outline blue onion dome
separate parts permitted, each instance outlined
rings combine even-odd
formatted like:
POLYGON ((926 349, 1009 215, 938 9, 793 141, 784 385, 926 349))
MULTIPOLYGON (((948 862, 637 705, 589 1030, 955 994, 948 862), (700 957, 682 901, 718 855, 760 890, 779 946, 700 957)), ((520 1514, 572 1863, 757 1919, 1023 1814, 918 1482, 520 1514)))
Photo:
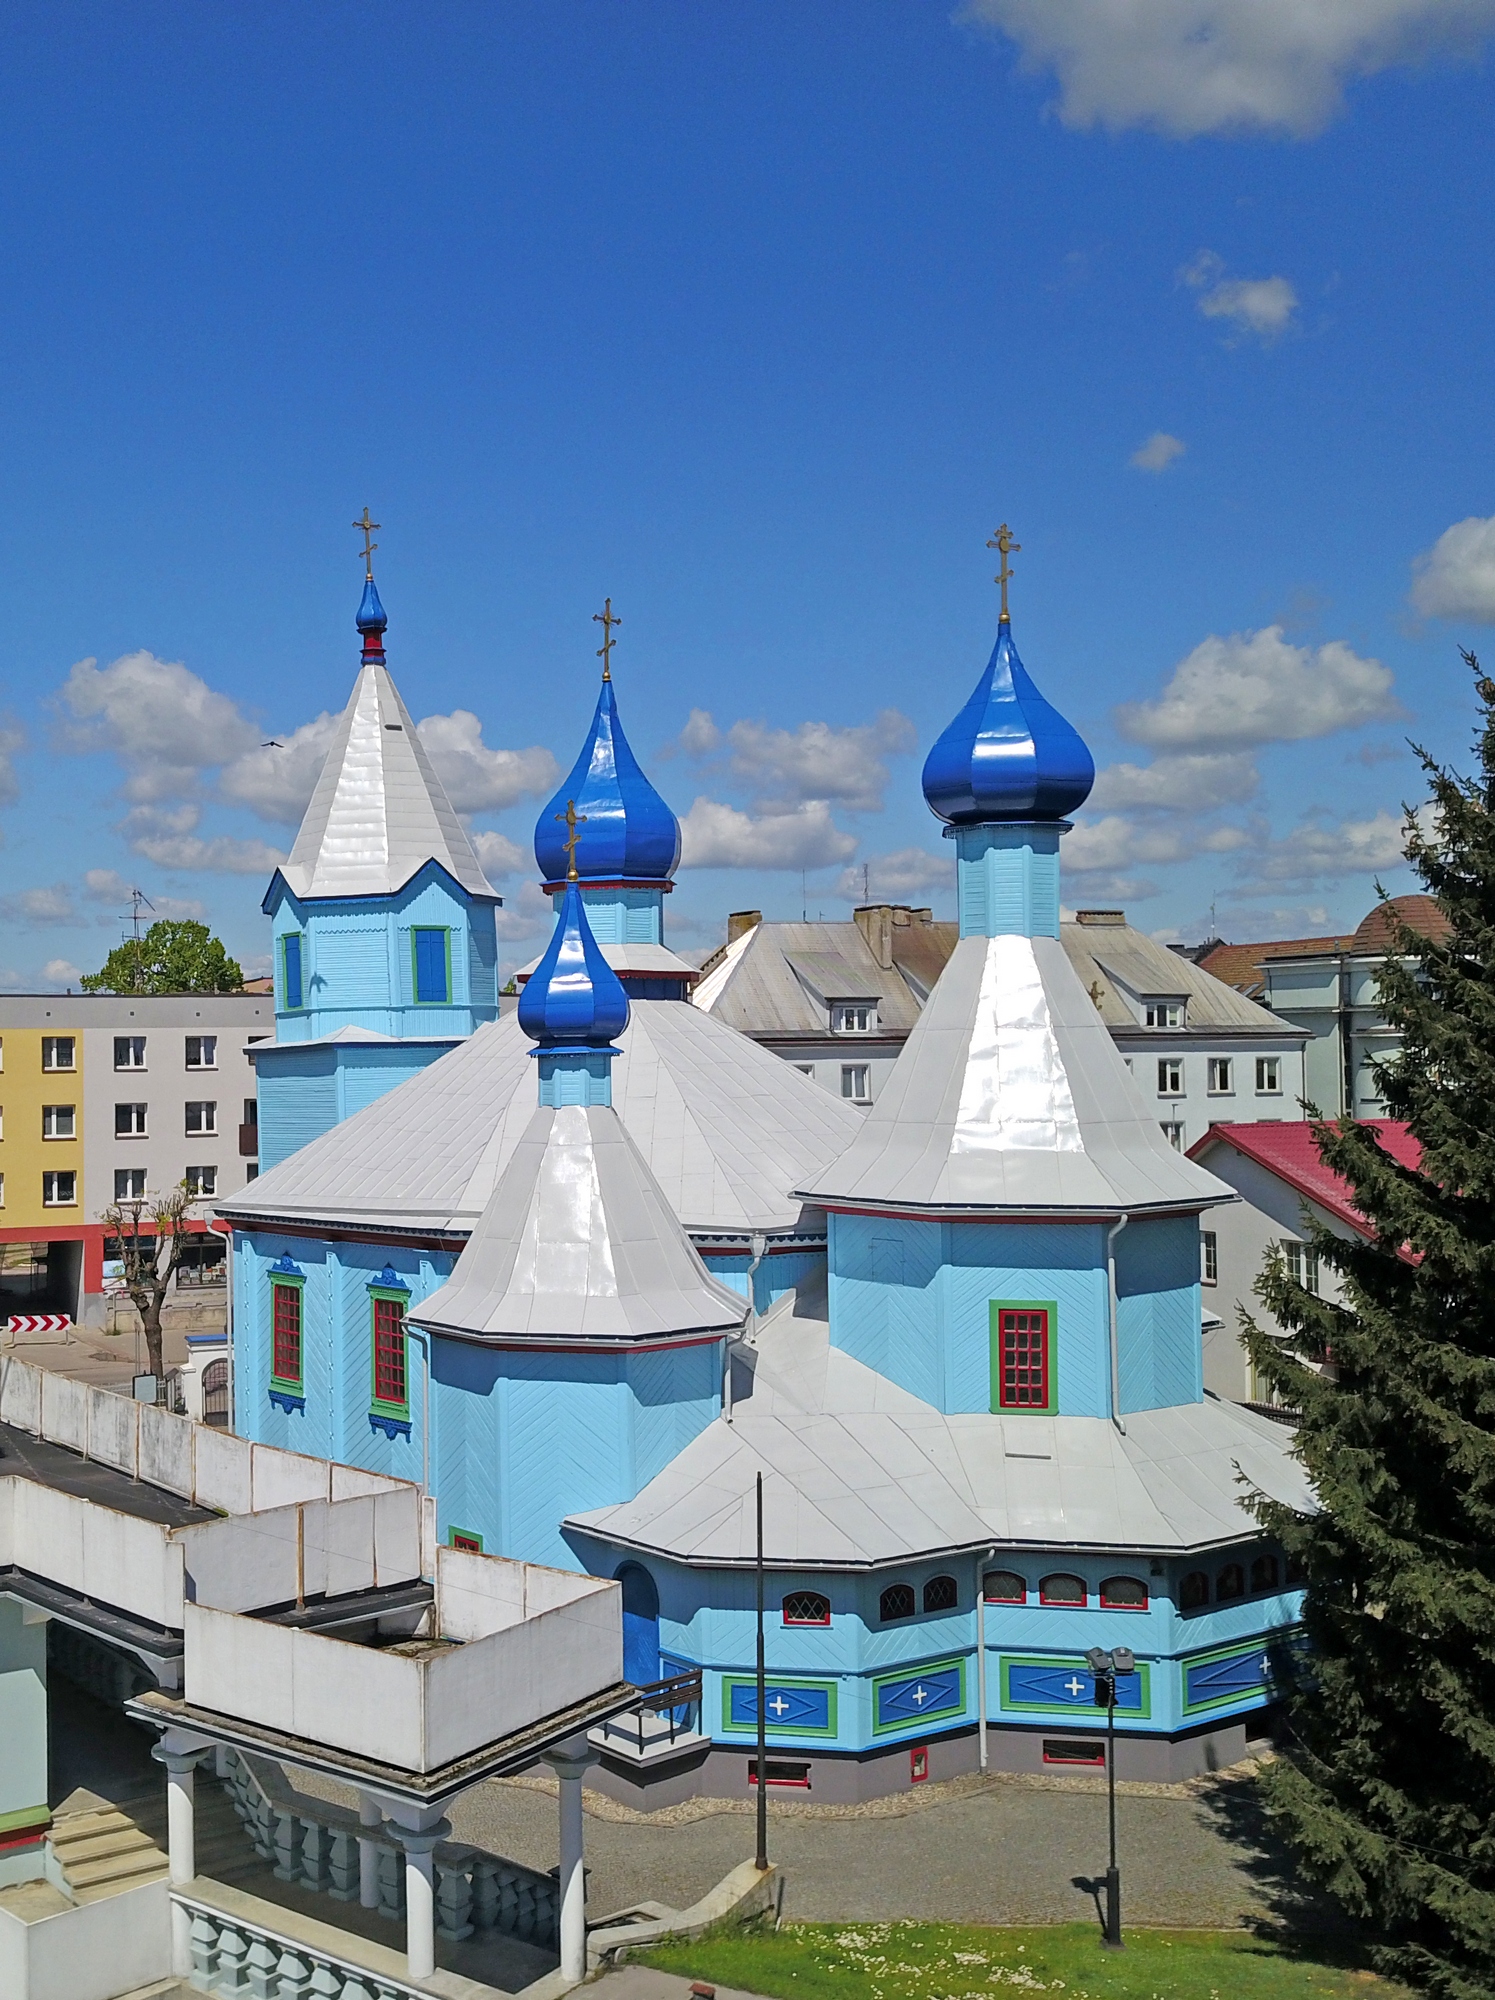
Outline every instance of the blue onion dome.
POLYGON ((1058 820, 1077 809, 1088 796, 1096 777, 1093 759, 1081 736, 1039 693, 1023 665, 1012 639, 1010 622, 1003 617, 992 657, 966 705, 933 746, 924 765, 922 784, 930 809, 952 825, 1004 821, 1058 820))
POLYGON ((387 629, 388 621, 372 575, 368 574, 356 620, 359 633, 382 632, 387 629))
POLYGON ((568 882, 551 942, 522 991, 517 1010, 520 1028, 543 1048, 598 1049, 607 1047, 626 1027, 630 1008, 623 986, 602 955, 589 926, 577 880, 568 882))
POLYGON ((589 735, 572 770, 542 814, 535 829, 534 852, 545 883, 554 885, 567 877, 564 819, 567 802, 572 801, 588 827, 578 869, 583 881, 650 886, 670 879, 680 858, 679 822, 643 773, 627 741, 617 715, 613 683, 604 679, 589 735))

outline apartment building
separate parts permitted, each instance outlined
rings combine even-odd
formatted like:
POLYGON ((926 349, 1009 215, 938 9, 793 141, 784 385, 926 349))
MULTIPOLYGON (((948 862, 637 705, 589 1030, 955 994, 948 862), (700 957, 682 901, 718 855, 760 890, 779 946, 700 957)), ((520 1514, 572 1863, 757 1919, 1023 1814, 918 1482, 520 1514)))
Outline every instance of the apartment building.
POLYGON ((106 1210, 113 1201, 147 1197, 184 1181, 203 1201, 203 1230, 213 1198, 240 1190, 257 1169, 257 1120, 254 1071, 245 1046, 274 1033, 273 1000, 269 995, 45 995, 0 995, 0 1319, 15 1311, 64 1313, 79 1322, 103 1316, 106 1210))

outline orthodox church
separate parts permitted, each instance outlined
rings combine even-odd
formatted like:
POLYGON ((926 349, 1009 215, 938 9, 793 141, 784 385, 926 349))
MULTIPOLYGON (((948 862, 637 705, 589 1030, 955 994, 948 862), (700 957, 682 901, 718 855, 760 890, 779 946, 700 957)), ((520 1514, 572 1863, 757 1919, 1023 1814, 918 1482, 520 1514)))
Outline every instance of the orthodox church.
POLYGON ((534 851, 556 924, 512 1014, 496 1015, 494 896, 386 670, 383 607, 366 581, 361 672, 290 858, 272 880, 277 1040, 256 1047, 264 1173, 218 1212, 232 1224, 235 1423, 250 1438, 411 1478, 430 1492, 442 1541, 621 1579, 630 1680, 701 1671, 700 1711, 604 1741, 597 1782, 638 1803, 746 1793, 755 1733, 755 1484, 763 1477, 770 1779, 830 1800, 866 1797, 970 1769, 1104 1766, 1104 1739, 1086 1649, 1130 1646, 1138 1669, 1117 1681, 1122 1775, 1177 1778, 1238 1759, 1271 1701, 1273 1649, 1293 1642, 1299 1595, 1245 1505, 1250 1490, 1309 1504, 1284 1428, 1203 1390, 1198 1217, 1232 1191, 1167 1144, 1059 942, 1059 843, 1095 777, 1087 746, 1037 691, 1013 644, 1004 579, 997 643, 972 695, 928 755, 923 793, 956 848, 960 939, 876 1104, 863 1113, 690 1003, 694 971, 665 944, 664 905, 679 858, 679 825, 632 755, 617 709, 605 613, 602 688, 581 755, 538 821, 534 851))

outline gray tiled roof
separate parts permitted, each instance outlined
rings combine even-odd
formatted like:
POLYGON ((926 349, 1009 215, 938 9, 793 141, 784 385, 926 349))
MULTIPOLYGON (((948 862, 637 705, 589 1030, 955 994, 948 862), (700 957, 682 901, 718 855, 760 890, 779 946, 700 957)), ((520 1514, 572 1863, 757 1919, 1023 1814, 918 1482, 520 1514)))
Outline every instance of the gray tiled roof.
POLYGON ((879 1028, 894 1032, 908 1031, 918 1017, 919 1006, 897 967, 881 968, 855 923, 760 923, 726 952, 731 967, 720 981, 712 970, 698 987, 696 1004, 727 1025, 757 1034, 827 1033, 826 1002, 876 997, 879 1028))
MULTIPOLYGON (((792 1190, 846 1149, 863 1115, 724 1024, 679 1001, 634 1001, 613 1076, 614 1104, 681 1222, 696 1235, 793 1230, 804 1206, 792 1190)), ((513 1015, 483 1026, 452 1051, 272 1168, 217 1209, 239 1223, 310 1220, 385 1228, 467 1233, 471 1230, 536 1108, 536 1081, 529 1043, 513 1015)))
POLYGON ((1086 990, 1097 989, 1099 1014, 1109 1028, 1137 1027, 1137 1014, 1116 989, 1118 984, 1136 997, 1179 998, 1186 1000, 1185 1024, 1191 1030, 1293 1034, 1293 1027, 1187 959, 1125 924, 1061 924, 1061 942, 1081 984, 1086 990))
POLYGON ((1022 1212, 1102 1213, 1203 1205, 1232 1198, 1229 1190, 1171 1147, 1141 1099, 1109 1032, 1077 978, 1062 943, 1050 938, 1002 937, 961 939, 854 1141, 835 1165, 801 1185, 809 1198, 852 1205, 1022 1212))
POLYGON ((394 894, 429 861, 435 860, 471 895, 493 897, 466 831, 450 803, 386 668, 370 663, 361 668, 290 855, 279 871, 298 898, 329 898, 394 894))
POLYGON ((765 1554, 772 1563, 806 1568, 889 1564, 923 1555, 991 1547, 1178 1553, 1258 1533, 1241 1481, 1296 1508, 1312 1504, 1304 1473, 1291 1456, 1291 1432, 1236 1405, 1216 1400, 1127 1415, 1124 1436, 1107 1418, 943 1414, 830 1345, 828 1327, 810 1305, 788 1300, 760 1326, 753 1391, 736 1402, 732 1423, 716 1419, 631 1501, 571 1517, 566 1525, 694 1564, 745 1564, 754 1560, 754 1475, 764 1474, 765 1554))
POLYGON ((688 1240, 654 1177, 611 1106, 535 1109, 448 1281, 410 1316, 418 1324, 471 1337, 565 1337, 632 1340, 676 1334, 736 1330, 747 1316, 747 1301, 711 1277, 688 1240))

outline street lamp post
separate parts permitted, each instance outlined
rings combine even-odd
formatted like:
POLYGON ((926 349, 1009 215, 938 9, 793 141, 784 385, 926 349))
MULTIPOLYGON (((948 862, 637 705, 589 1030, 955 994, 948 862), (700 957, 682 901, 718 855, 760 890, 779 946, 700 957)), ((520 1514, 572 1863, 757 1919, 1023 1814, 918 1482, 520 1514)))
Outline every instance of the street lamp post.
POLYGON ((1122 1947, 1120 1880, 1117 1851, 1115 1748, 1115 1719, 1118 1675, 1136 1673, 1135 1656, 1130 1649, 1119 1647, 1109 1651, 1097 1647, 1087 1650, 1087 1663, 1094 1677, 1096 1706, 1105 1706, 1107 1714, 1107 1753, 1109 1844, 1109 1864, 1107 1870, 1103 1945, 1116 1950, 1122 1947))

